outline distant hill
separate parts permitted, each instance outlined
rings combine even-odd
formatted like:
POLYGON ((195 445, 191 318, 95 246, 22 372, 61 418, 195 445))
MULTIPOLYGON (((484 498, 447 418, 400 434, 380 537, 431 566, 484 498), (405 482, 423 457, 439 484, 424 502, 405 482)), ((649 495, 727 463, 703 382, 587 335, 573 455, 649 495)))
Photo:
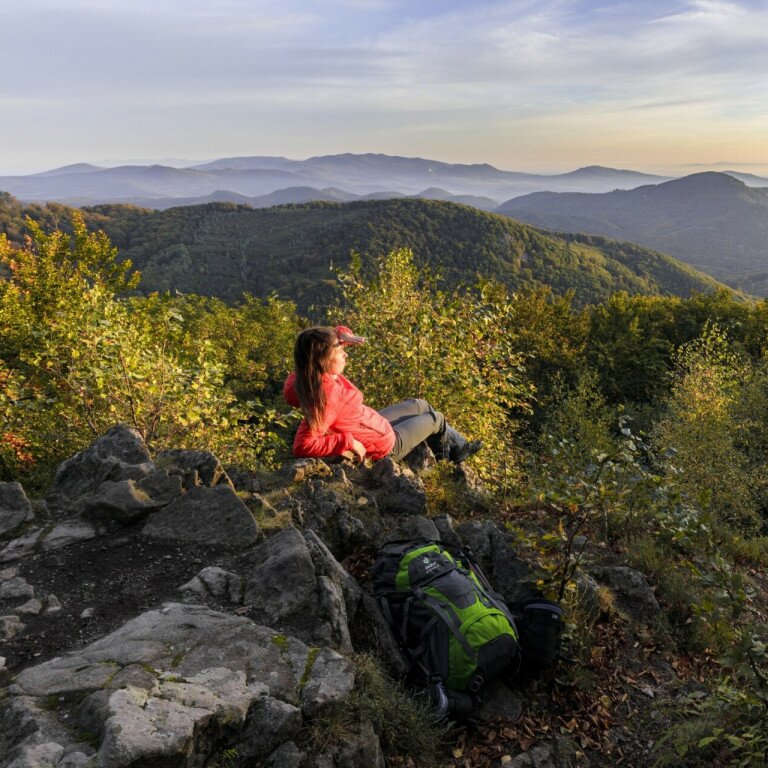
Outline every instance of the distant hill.
POLYGON ((500 170, 488 164, 455 164, 420 158, 409 158, 376 154, 342 154, 314 157, 304 160, 260 156, 224 158, 198 165, 180 168, 158 165, 130 165, 108 168, 79 164, 33 175, 0 177, 0 188, 27 202, 55 201, 73 205, 90 205, 111 202, 169 207, 172 199, 179 205, 208 200, 231 201, 232 195, 253 198, 274 194, 279 190, 300 187, 319 190, 341 189, 352 198, 392 193, 396 196, 420 195, 424 189, 438 188, 452 199, 487 208, 490 203, 541 190, 599 192, 663 181, 667 178, 625 170, 618 170, 592 166, 560 175, 542 175, 500 170))
MULTIPOLYGON (((129 206, 109 205, 84 209, 89 227, 104 229, 125 258, 130 258, 144 275, 143 290, 171 290, 217 296, 232 302, 246 291, 262 297, 272 292, 296 300, 303 309, 330 301, 338 287, 330 267, 348 265, 353 250, 362 254, 367 269, 374 258, 398 247, 412 247, 419 263, 439 270, 447 286, 474 282, 477 274, 496 278, 514 290, 549 285, 557 292, 575 290, 577 304, 601 301, 617 290, 643 294, 689 295, 693 291, 712 291, 718 283, 667 256, 633 245, 584 237, 560 238, 499 216, 452 203, 412 199, 291 205, 262 209, 219 203, 154 211, 129 206)), ((52 223, 63 218, 66 208, 36 208, 36 214, 52 223)))
POLYGON ((558 231, 591 233, 628 240, 668 253, 731 284, 749 289, 749 273, 768 270, 768 188, 751 188, 729 174, 706 172, 657 185, 603 194, 556 194, 544 192, 515 198, 504 203, 497 211, 526 222, 558 231))

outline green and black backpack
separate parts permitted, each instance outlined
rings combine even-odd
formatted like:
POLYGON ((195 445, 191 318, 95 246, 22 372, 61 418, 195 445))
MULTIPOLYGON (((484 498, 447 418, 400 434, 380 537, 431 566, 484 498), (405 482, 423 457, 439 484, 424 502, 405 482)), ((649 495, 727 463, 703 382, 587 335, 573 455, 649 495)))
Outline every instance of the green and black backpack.
POLYGON ((373 587, 387 620, 410 657, 416 685, 428 686, 438 682, 441 688, 473 697, 474 703, 485 684, 497 678, 515 674, 519 665, 518 634, 512 614, 503 599, 493 591, 478 567, 462 551, 452 554, 439 543, 423 541, 392 542, 379 551, 373 567, 373 587))

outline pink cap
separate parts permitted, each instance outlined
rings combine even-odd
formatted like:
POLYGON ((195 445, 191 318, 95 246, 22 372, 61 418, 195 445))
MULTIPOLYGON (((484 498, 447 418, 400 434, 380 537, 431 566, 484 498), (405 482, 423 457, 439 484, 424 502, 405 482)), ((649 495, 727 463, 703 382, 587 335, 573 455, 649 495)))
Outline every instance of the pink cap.
POLYGON ((340 325, 335 328, 335 331, 339 340, 342 344, 355 345, 365 342, 365 338, 354 334, 350 328, 340 325))

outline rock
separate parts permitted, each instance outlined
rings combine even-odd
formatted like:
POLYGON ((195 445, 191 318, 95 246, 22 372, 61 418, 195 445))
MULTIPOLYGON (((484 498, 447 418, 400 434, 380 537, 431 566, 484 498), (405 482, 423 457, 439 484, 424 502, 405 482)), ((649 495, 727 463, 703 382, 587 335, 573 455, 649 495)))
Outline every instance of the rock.
POLYGON ((46 599, 46 608, 44 612, 46 615, 60 612, 62 610, 62 606, 55 594, 49 594, 46 599))
POLYGON ((250 620, 196 606, 169 604, 141 615, 109 635, 83 649, 23 670, 8 688, 9 697, 0 714, 0 753, 28 761, 46 744, 57 744, 56 758, 81 751, 98 768, 126 768, 144 765, 205 766, 224 745, 234 745, 240 756, 260 765, 279 756, 297 754, 289 745, 307 725, 301 712, 323 713, 350 693, 354 679, 354 664, 330 649, 311 650, 294 637, 276 636, 271 628, 254 624, 250 620), (73 743, 85 731, 99 737, 95 751, 73 743), (59 702, 54 709, 38 707, 34 699, 59 702))
POLYGON ((427 470, 436 465, 436 461, 435 456, 425 442, 418 444, 411 452, 404 457, 403 462, 411 471, 418 474, 427 470))
POLYGON ((600 582, 608 585, 616 594, 621 604, 637 617, 647 619, 660 614, 660 608, 654 594, 647 581, 645 575, 638 571, 625 566, 594 566, 589 569, 590 574, 600 582))
POLYGON ((33 598, 14 609, 15 613, 22 615, 36 615, 40 614, 43 608, 43 604, 40 600, 33 598))
POLYGON ((22 536, 9 542, 6 546, 0 553, 0 563, 12 562, 23 558, 30 554, 36 549, 38 541, 43 529, 35 528, 22 536))
POLYGON ((537 745, 522 754, 517 756, 507 763, 506 768, 566 768, 572 764, 571 760, 565 759, 561 755, 565 750, 560 747, 556 742, 548 741, 537 745))
POLYGON ((364 594, 356 618, 356 622, 360 627, 359 632, 364 636, 372 639, 391 676, 396 679, 404 679, 410 668, 410 663, 402 651, 400 644, 383 615, 376 599, 372 595, 364 594))
POLYGON ((94 617, 96 612, 93 607, 87 607, 81 612, 79 617, 82 619, 89 619, 94 617))
POLYGON ((138 431, 123 424, 112 428, 103 436, 94 441, 88 448, 62 463, 57 469, 50 492, 46 500, 51 510, 55 513, 61 514, 67 511, 75 501, 95 492, 103 482, 142 478, 155 470, 145 444, 138 431))
POLYGON ((261 483, 257 474, 253 472, 233 466, 228 466, 224 469, 231 480, 236 491, 251 493, 258 493, 261 489, 261 483))
POLYGON ((280 745, 289 740, 300 730, 303 721, 301 710, 297 707, 279 700, 265 696, 258 699, 249 710, 242 732, 242 745, 238 749, 238 756, 250 760, 261 758, 271 753, 280 745))
POLYGON ((385 768, 386 764, 379 740, 370 722, 365 721, 360 724, 358 733, 345 741, 338 751, 335 757, 335 765, 342 768, 385 768))
POLYGON ((163 467, 171 466, 180 469, 185 473, 196 472, 202 485, 210 487, 220 484, 224 484, 234 490, 234 485, 226 473, 219 459, 213 454, 207 451, 196 451, 175 449, 160 452, 157 457, 157 464, 163 467))
POLYGON ((447 513, 431 518, 439 534, 439 541, 448 548, 460 549, 463 545, 461 539, 455 530, 453 520, 449 514, 447 513))
POLYGON ((25 522, 31 521, 34 517, 32 505, 26 496, 22 487, 18 482, 0 482, 0 538, 11 533, 25 522))
POLYGON ((391 518, 394 526, 380 535, 376 543, 377 549, 388 543, 399 541, 422 539, 430 541, 440 541, 440 535, 433 521, 419 515, 391 518))
POLYGON ((308 495, 312 503, 307 506, 304 515, 303 525, 319 534, 337 558, 342 559, 350 554, 356 547, 368 545, 371 541, 363 523, 349 511, 354 501, 326 485, 321 479, 310 479, 307 484, 308 495))
POLYGON ((13 579, 17 576, 18 572, 18 568, 14 567, 9 567, 4 569, 0 570, 0 582, 7 581, 13 579))
POLYGON ((307 754, 301 751, 292 740, 283 744, 271 753, 265 762, 265 768, 300 768, 307 754))
POLYGON ((251 614, 255 620, 294 634, 313 643, 317 627, 328 619, 321 613, 319 589, 315 572, 315 566, 304 538, 296 528, 288 527, 244 555, 238 562, 238 570, 245 574, 246 586, 243 602, 251 607, 251 614))
POLYGON ((96 537, 96 531, 92 525, 82 520, 72 519, 63 522, 55 527, 47 534, 41 537, 40 543, 43 550, 60 549, 75 543, 92 539, 96 537))
POLYGON ((585 573, 577 570, 573 579, 576 586, 577 598, 577 605, 580 610, 588 620, 595 620, 599 617, 600 611, 599 586, 596 581, 592 577, 585 573))
POLYGON ((30 598, 34 597, 34 588, 22 578, 17 576, 9 581, 4 582, 0 584, 0 599, 5 600, 13 600, 30 598))
POLYGON ((138 487, 143 491, 154 501, 163 506, 169 503, 179 496, 184 492, 182 476, 175 474, 171 474, 168 469, 162 469, 151 473, 137 483, 138 487))
POLYGON ((423 515, 426 510, 426 493, 423 483, 410 469, 403 465, 399 465, 390 458, 385 458, 374 463, 373 467, 367 473, 367 479, 374 487, 379 508, 382 512, 386 511, 394 514, 413 515, 423 515))
POLYGON ((130 525, 151 512, 163 506, 163 502, 152 499, 136 480, 128 479, 116 481, 105 481, 93 492, 82 498, 72 505, 71 510, 86 519, 99 523, 109 523, 114 522, 124 525, 130 525))
POLYGON ((302 711, 306 717, 315 717, 344 700, 350 693, 354 684, 355 676, 355 668, 353 663, 328 648, 319 651, 314 658, 309 660, 307 664, 308 679, 303 687, 301 696, 302 706, 302 711))
POLYGON ((460 526, 457 531, 463 541, 472 551, 481 568, 495 590, 499 592, 508 603, 522 602, 537 596, 535 585, 535 578, 528 563, 516 554, 512 537, 498 528, 492 521, 471 521, 460 526))
POLYGON ((205 567, 194 578, 179 588, 180 591, 188 592, 204 597, 212 597, 220 601, 238 605, 242 604, 244 589, 244 579, 239 575, 217 567, 205 567))
POLYGON ((25 626, 17 615, 10 615, 0 616, 0 640, 9 641, 25 629, 25 626))
POLYGON ((282 474, 292 483, 300 483, 311 477, 328 477, 332 476, 332 470, 322 459, 304 458, 296 461, 292 461, 283 465, 282 474))
POLYGON ((264 537, 251 513, 228 484, 220 484, 213 487, 202 486, 193 488, 159 511, 152 514, 142 533, 154 538, 243 547, 248 547, 264 537))

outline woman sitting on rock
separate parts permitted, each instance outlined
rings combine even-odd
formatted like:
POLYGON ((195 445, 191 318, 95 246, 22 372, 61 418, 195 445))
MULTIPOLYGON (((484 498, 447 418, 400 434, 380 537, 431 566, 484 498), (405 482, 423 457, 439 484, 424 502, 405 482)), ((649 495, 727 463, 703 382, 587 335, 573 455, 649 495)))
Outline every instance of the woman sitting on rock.
POLYGON ((343 374, 347 358, 346 347, 365 341, 344 325, 335 328, 313 327, 299 333, 294 348, 295 371, 288 376, 283 390, 288 403, 303 410, 304 415, 293 444, 293 454, 298 457, 321 457, 342 456, 362 460, 367 457, 374 460, 389 456, 396 460, 402 459, 418 444, 425 441, 438 459, 444 458, 458 464, 476 453, 482 446, 482 441, 470 441, 446 424, 444 416, 423 399, 408 399, 377 412, 364 404, 362 394, 343 374))

